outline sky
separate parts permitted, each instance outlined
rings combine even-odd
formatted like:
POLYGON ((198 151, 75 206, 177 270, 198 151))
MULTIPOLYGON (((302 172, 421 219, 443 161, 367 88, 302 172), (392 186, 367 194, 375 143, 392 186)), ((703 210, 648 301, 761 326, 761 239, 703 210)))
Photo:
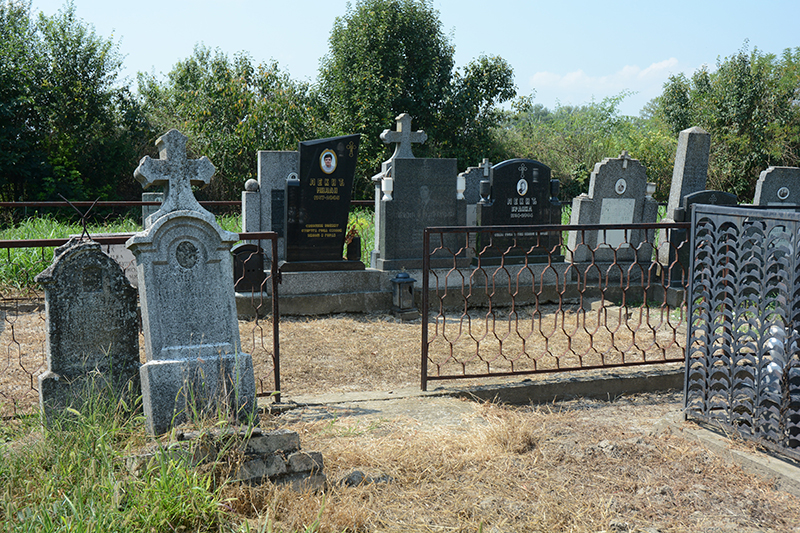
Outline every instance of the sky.
MULTIPOLYGON (((548 0, 432 0, 444 32, 454 46, 456 67, 462 67, 481 55, 500 55, 513 67, 518 94, 534 97, 534 102, 552 109, 558 105, 581 105, 631 91, 619 107, 621 114, 636 115, 653 98, 659 95, 669 76, 683 73, 689 76, 704 65, 713 71, 718 59, 729 57, 745 47, 779 55, 784 49, 799 47, 800 0, 669 0, 606 1, 548 0)), ((77 16, 93 26, 98 35, 115 40, 124 59, 121 77, 134 85, 138 71, 165 77, 175 63, 189 57, 197 43, 224 52, 230 56, 245 51, 258 63, 273 60, 294 79, 314 82, 336 17, 347 14, 347 0, 141 0, 122 2, 103 0, 74 0, 77 16)), ((64 0, 32 0, 32 11, 52 15, 64 6, 64 0)))

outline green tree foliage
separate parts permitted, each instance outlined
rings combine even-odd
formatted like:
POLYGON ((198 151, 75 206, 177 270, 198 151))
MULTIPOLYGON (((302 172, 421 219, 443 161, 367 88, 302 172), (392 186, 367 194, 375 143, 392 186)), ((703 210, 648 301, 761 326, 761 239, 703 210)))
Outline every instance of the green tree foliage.
POLYGON ((755 50, 749 53, 746 46, 736 54, 718 61, 716 71, 711 72, 706 68, 700 69, 689 78, 682 74, 670 77, 656 103, 656 116, 662 118, 674 135, 687 127, 700 126, 711 134, 711 146, 708 187, 735 192, 743 200, 753 197, 756 182, 761 171, 772 165, 796 166, 800 161, 800 108, 796 105, 800 94, 800 48, 786 49, 781 57, 755 50))
POLYGON ((625 149, 632 157, 640 160, 647 169, 648 179, 657 183, 657 196, 662 198, 668 195, 675 144, 668 130, 658 120, 623 116, 619 114, 618 106, 628 93, 622 94, 582 106, 558 106, 552 112, 540 104, 534 104, 531 97, 522 97, 515 102, 512 112, 507 113, 501 135, 502 142, 513 156, 536 159, 552 168, 553 177, 561 181, 561 197, 565 201, 588 189, 589 178, 595 164, 607 157, 617 157, 625 149))
POLYGON ((187 135, 196 154, 208 156, 217 168, 215 180, 202 194, 207 197, 222 199, 238 199, 246 180, 256 177, 256 151, 261 150, 294 150, 299 141, 326 134, 318 118, 318 103, 307 84, 294 82, 273 63, 254 67, 251 58, 245 53, 236 54, 232 60, 220 50, 211 50, 201 45, 196 47, 191 57, 176 64, 163 82, 152 75, 139 75, 139 92, 148 117, 160 133, 174 127, 187 135))
POLYGON ((4 37, 0 45, 2 88, 0 92, 0 111, 2 126, 0 141, 4 154, 0 160, 0 189, 5 199, 57 199, 58 194, 74 199, 119 198, 132 180, 131 172, 150 133, 127 88, 119 86, 116 79, 122 62, 116 44, 95 34, 92 28, 76 17, 74 5, 70 2, 55 16, 40 15, 36 21, 31 19, 30 5, 8 1, 0 6, 0 30, 4 37))
POLYGON ((462 72, 454 69, 453 48, 442 31, 438 13, 427 0, 358 0, 343 16, 336 19, 331 33, 329 53, 322 60, 319 82, 327 120, 341 133, 362 133, 359 171, 364 179, 357 187, 357 194, 364 197, 372 194, 369 178, 391 153, 378 138, 383 130, 394 126, 396 116, 405 111, 413 117, 412 128, 425 130, 429 137, 425 145, 414 150, 417 156, 458 157, 460 169, 489 155, 491 130, 499 121, 500 116, 493 106, 514 97, 513 72, 508 63, 498 57, 481 57, 469 64, 462 72))

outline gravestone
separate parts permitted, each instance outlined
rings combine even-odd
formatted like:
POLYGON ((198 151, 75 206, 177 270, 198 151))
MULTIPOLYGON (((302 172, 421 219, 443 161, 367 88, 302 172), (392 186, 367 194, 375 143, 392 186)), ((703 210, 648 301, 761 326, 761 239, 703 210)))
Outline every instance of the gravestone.
MULTIPOLYGON (((404 113, 397 117, 396 131, 386 130, 380 135, 385 144, 396 143, 395 150, 391 158, 383 163, 381 173, 372 178, 376 185, 375 249, 371 258, 371 266, 384 271, 422 268, 423 234, 425 227, 438 226, 463 226, 465 222, 465 205, 457 197, 457 159, 416 159, 411 151, 411 144, 424 142, 427 136, 423 131, 411 131, 411 117, 404 113), (391 195, 385 194, 388 184, 391 195)), ((430 261, 433 268, 440 266, 452 266, 452 257, 440 260, 434 256, 430 261)))
POLYGON ((762 171, 756 184, 755 194, 753 204, 761 206, 789 206, 800 205, 800 168, 794 167, 779 167, 771 166, 767 170, 762 171))
POLYGON ((234 291, 231 248, 239 235, 220 229, 213 215, 198 205, 190 187, 208 184, 215 170, 209 159, 189 160, 186 155, 186 138, 176 130, 171 130, 157 140, 160 157, 157 161, 145 156, 133 175, 144 186, 167 185, 166 196, 160 210, 148 218, 148 229, 129 238, 127 245, 136 256, 143 329, 147 362, 141 368, 142 398, 148 433, 160 434, 194 416, 228 416, 241 420, 251 417, 256 410, 254 377, 251 356, 241 352, 234 291))
POLYGON ((340 137, 303 142, 299 143, 300 164, 298 178, 286 180, 285 207, 285 217, 286 259, 280 267, 283 272, 305 271, 364 270, 364 264, 357 260, 351 261, 343 259, 343 254, 360 134, 340 137))
MULTIPOLYGON (((573 199, 570 225, 595 224, 603 225, 614 224, 656 223, 658 205, 647 188, 654 190, 655 186, 647 183, 646 168, 637 160, 631 158, 624 150, 619 158, 607 158, 596 164, 590 178, 589 192, 573 199)), ((573 262, 586 262, 637 261, 648 262, 652 261, 654 231, 634 230, 602 230, 598 231, 570 231, 568 238, 567 260, 573 262)))
MULTIPOLYGON (((245 184, 245 189, 242 193, 242 228, 244 232, 275 232, 278 236, 278 261, 285 261, 285 234, 284 229, 285 207, 285 192, 287 179, 298 179, 299 165, 299 151, 259 151, 257 155, 257 180, 248 180, 245 184)), ((270 249, 269 241, 262 241, 258 243, 263 249, 270 249)))
MULTIPOLYGON (((558 180, 551 180, 551 169, 538 161, 524 159, 515 159, 502 162, 492 167, 489 197, 477 205, 477 225, 483 226, 549 225, 561 223, 561 205, 557 198, 558 192, 558 180)), ((478 233, 478 248, 481 264, 498 264, 502 256, 505 264, 524 263, 545 263, 551 260, 555 262, 564 261, 560 251, 560 235, 556 233, 530 233, 509 232, 505 233, 478 233)))
POLYGON ((265 282, 267 278, 264 268, 264 255, 261 247, 253 243, 241 243, 236 245, 232 248, 233 260, 233 272, 234 290, 237 292, 266 292, 265 282))
POLYGON ((474 167, 469 167, 463 172, 459 174, 459 179, 463 179, 464 190, 463 194, 466 205, 466 215, 465 226, 477 226, 477 205, 481 199, 480 192, 480 185, 483 180, 491 181, 491 163, 485 157, 480 166, 474 167))
MULTIPOLYGON (((681 131, 679 134, 672 179, 666 214, 662 222, 669 223, 677 221, 675 211, 681 209, 683 204, 683 198, 689 194, 705 190, 707 177, 708 161, 710 146, 710 135, 700 127, 694 127, 681 131)), ((667 268, 671 265, 676 266, 676 253, 680 250, 681 256, 688 259, 688 251, 687 232, 680 230, 661 230, 659 234, 659 242, 658 259, 663 268, 667 268)), ((685 272, 689 264, 680 263, 678 270, 670 273, 671 285, 677 286, 681 284, 681 272, 685 272)))
POLYGON ((35 278, 45 289, 47 371, 39 377, 40 407, 48 420, 56 412, 70 406, 80 408, 80 403, 87 401, 86 394, 98 394, 103 387, 111 386, 116 397, 129 392, 129 397, 136 398, 139 394, 139 320, 136 291, 130 284, 118 264, 102 250, 98 243, 74 238, 55 250, 53 263, 35 278))

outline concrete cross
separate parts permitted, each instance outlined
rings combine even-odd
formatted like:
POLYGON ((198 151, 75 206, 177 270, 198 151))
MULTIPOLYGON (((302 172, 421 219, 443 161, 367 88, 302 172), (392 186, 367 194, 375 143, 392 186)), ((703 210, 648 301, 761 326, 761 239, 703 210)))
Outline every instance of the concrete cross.
POLYGON ((419 144, 424 143, 427 139, 427 134, 421 130, 414 132, 411 131, 411 117, 408 113, 403 113, 396 117, 397 127, 397 131, 385 130, 381 133, 380 138, 385 144, 396 143, 394 152, 390 159, 401 158, 414 158, 411 148, 412 143, 419 144))
POLYGON ((489 177, 490 173, 490 166, 491 166, 488 158, 484 158, 482 161, 481 165, 478 167, 483 169, 483 176, 485 177, 489 177))
POLYGON ((159 159, 155 160, 147 156, 142 159, 134 173, 134 177, 147 189, 154 185, 166 185, 165 198, 159 211, 158 216, 177 210, 186 210, 205 211, 199 204, 193 194, 192 185, 202 187, 209 183, 215 171, 214 166, 206 156, 195 160, 187 159, 186 148, 187 137, 176 130, 172 129, 155 141, 159 151, 159 159))
POLYGON ((627 170, 628 161, 632 159, 629 154, 627 150, 623 150, 620 155, 619 158, 623 160, 623 164, 622 168, 627 170))

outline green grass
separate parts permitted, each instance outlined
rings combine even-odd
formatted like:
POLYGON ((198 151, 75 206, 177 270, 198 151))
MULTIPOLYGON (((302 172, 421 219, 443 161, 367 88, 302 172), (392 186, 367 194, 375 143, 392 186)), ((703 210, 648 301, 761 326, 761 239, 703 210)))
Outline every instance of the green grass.
POLYGON ((40 425, 38 417, 13 422, 15 427, 5 427, 0 448, 0 530, 9 532, 200 531, 233 531, 237 529, 237 520, 227 512, 221 497, 221 484, 210 471, 205 473, 190 466, 187 461, 165 453, 159 454, 135 475, 128 469, 125 458, 140 450, 150 439, 144 435, 144 426, 139 407, 115 400, 106 390, 91 387, 85 404, 53 417, 48 425, 40 425))

